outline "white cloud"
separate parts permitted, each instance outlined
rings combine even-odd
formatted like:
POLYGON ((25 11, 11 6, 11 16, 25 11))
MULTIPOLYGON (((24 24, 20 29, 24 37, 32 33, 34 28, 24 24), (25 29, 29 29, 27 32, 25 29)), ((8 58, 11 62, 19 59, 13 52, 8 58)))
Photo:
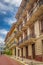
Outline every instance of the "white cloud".
POLYGON ((1 12, 4 14, 6 14, 6 12, 4 11, 1 12))
POLYGON ((7 12, 5 11, 0 10, 0 13, 6 15, 7 12))
MULTIPOLYGON (((22 0, 3 0, 3 2, 0 2, 0 13, 6 14, 8 12, 6 11, 14 12, 15 13, 14 9, 14 5, 15 7, 19 7, 19 6, 22 0), (4 4, 6 3, 10 4, 8 5, 4 4)), ((4 41, 5 37, 4 39, 3 34, 5 36, 6 35, 8 31, 5 29, 0 29, 0 42, 4 41)), ((14 19, 6 19, 5 22, 10 25, 11 25, 17 21, 14 19)))
POLYGON ((5 11, 11 11, 15 9, 10 5, 8 6, 0 2, 0 10, 5 11))
POLYGON ((0 37, 0 43, 3 42, 4 42, 4 38, 0 37))
POLYGON ((14 5, 15 7, 19 7, 19 6, 21 2, 21 0, 3 0, 3 4, 1 1, 0 4, 0 13, 6 14, 8 12, 6 11, 14 12, 14 5), (9 5, 4 4, 4 3, 8 3, 9 5))
POLYGON ((4 42, 5 37, 8 31, 4 29, 0 29, 0 43, 3 42, 4 42), (4 34, 4 38, 3 36, 4 34))
POLYGON ((0 37, 0 43, 5 44, 4 39, 5 38, 0 37))
POLYGON ((20 4, 22 0, 4 0, 5 2, 10 4, 13 5, 17 6, 17 8, 20 4))
POLYGON ((3 2, 0 2, 0 13, 4 14, 8 13, 6 12, 9 11, 15 13, 14 10, 15 8, 13 7, 19 7, 22 0, 3 0, 3 2), (10 4, 8 5, 4 4, 6 3, 10 4))
POLYGON ((6 14, 7 11, 14 12, 14 6, 17 7, 19 7, 22 0, 2 0, 4 1, 0 2, 0 12, 4 14, 6 14), (6 3, 10 4, 8 5, 4 4, 6 3))
POLYGON ((16 22, 16 19, 11 19, 7 18, 6 20, 5 18, 5 22, 9 25, 11 25, 16 22))
POLYGON ((0 32, 0 34, 6 35, 8 31, 4 29, 1 29, 0 32))

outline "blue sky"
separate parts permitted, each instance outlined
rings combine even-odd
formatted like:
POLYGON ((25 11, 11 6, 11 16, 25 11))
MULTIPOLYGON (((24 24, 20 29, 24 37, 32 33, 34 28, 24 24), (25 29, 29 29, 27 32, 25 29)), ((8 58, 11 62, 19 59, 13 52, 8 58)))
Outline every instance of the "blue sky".
POLYGON ((10 29, 13 23, 16 22, 15 16, 18 10, 18 6, 19 7, 22 0, 0 0, 0 42, 3 42, 7 33, 10 29))

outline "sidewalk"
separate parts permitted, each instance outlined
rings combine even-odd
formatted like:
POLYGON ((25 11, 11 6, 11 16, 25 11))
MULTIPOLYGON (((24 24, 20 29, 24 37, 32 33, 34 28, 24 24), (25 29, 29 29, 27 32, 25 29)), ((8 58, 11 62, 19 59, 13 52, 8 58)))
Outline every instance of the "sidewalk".
POLYGON ((36 60, 31 60, 23 58, 12 56, 13 57, 9 57, 23 64, 24 65, 43 65, 43 62, 35 61, 36 60))
POLYGON ((5 55, 1 55, 0 58, 0 65, 23 65, 23 64, 15 60, 10 58, 9 56, 5 55))

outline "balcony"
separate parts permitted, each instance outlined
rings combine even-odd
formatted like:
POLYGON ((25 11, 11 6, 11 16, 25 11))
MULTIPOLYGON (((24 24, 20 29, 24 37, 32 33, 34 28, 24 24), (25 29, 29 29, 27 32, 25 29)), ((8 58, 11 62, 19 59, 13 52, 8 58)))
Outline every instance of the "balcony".
POLYGON ((42 5, 43 4, 43 0, 29 0, 29 3, 28 1, 25 9, 30 11, 33 7, 35 2, 36 4, 38 1, 39 5, 42 5))
POLYGON ((12 39, 14 39, 14 33, 8 38, 7 42, 7 46, 9 44, 12 39))
POLYGON ((18 45, 21 47, 28 44, 28 42, 34 42, 35 41, 35 37, 37 36, 33 35, 29 34, 31 35, 25 37, 25 38, 18 42, 18 45))
POLYGON ((39 22, 40 20, 39 24, 40 30, 40 35, 43 35, 43 15, 41 17, 40 15, 39 22))
POLYGON ((21 27, 17 29, 18 30, 14 32, 14 37, 13 38, 17 37, 15 38, 17 38, 22 34, 21 27))
POLYGON ((39 0, 39 2, 38 0, 34 8, 34 6, 33 6, 30 11, 29 14, 30 14, 30 18, 33 14, 34 13, 35 13, 40 6, 43 5, 43 1, 41 0, 39 0))
POLYGON ((42 1, 39 1, 37 2, 35 7, 32 7, 32 8, 29 13, 28 16, 29 14, 28 19, 29 17, 28 21, 26 17, 27 17, 27 16, 23 19, 25 19, 24 23, 25 22, 22 28, 22 31, 26 30, 31 23, 30 23, 32 20, 32 23, 37 19, 40 14, 41 16, 41 14, 43 11, 42 12, 42 7, 39 6, 43 4, 42 1))
POLYGON ((17 43, 15 42, 11 44, 10 43, 9 49, 14 48, 12 47, 16 47, 17 43))
POLYGON ((27 16, 26 6, 28 2, 29 4, 29 0, 26 0, 26 2, 23 8, 22 14, 21 12, 23 19, 26 15, 27 16))
POLYGON ((36 7, 38 6, 37 10, 36 11, 34 11, 36 8, 33 9, 32 13, 31 12, 30 19, 27 21, 26 26, 30 25, 34 22, 43 14, 43 6, 42 6, 42 3, 39 4, 39 1, 36 7), (39 5, 39 6, 38 5, 39 5), (40 6, 41 5, 41 6, 40 6), (31 22, 31 23, 30 23, 31 22))
POLYGON ((20 31, 22 30, 18 31, 15 35, 16 39, 17 38, 22 35, 22 31, 20 31))

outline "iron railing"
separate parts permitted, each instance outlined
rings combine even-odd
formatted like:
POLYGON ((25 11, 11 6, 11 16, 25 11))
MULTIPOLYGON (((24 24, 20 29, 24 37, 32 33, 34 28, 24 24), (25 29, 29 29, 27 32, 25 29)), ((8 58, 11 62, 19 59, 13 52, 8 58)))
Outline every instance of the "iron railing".
POLYGON ((34 35, 30 34, 30 35, 25 37, 25 38, 18 42, 18 45, 22 43, 27 40, 32 39, 30 38, 35 38, 36 37, 34 33, 34 35))

